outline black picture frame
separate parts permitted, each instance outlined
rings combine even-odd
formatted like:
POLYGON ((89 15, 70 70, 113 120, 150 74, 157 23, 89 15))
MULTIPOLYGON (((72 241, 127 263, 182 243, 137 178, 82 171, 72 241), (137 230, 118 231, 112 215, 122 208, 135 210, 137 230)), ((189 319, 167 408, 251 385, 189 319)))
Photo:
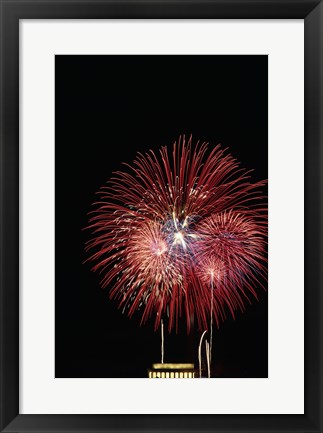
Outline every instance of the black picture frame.
POLYGON ((63 2, 59 0, 0 0, 1 12, 1 110, 1 239, 0 244, 1 274, 1 371, 0 408, 1 412, 0 427, 2 432, 94 432, 98 431, 115 432, 240 432, 323 432, 322 339, 322 310, 322 174, 323 100, 322 96, 323 64, 322 46, 323 42, 323 6, 321 1, 315 0, 208 0, 175 0, 171 1, 153 0, 114 1, 68 0, 63 2), (115 18, 223 19, 304 19, 305 27, 305 415, 116 415, 19 415, 19 19, 94 19, 115 18))

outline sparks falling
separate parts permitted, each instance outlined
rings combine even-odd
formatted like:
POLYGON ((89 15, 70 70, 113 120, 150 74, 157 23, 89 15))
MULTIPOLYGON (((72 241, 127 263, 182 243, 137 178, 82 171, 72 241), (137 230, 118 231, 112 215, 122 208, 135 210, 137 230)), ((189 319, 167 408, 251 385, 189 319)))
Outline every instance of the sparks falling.
POLYGON ((85 248, 94 264, 92 270, 101 272, 101 286, 110 288, 110 298, 116 299, 123 312, 131 317, 137 309, 141 312, 142 324, 150 317, 155 317, 155 329, 159 328, 162 317, 168 317, 169 331, 178 324, 180 318, 185 316, 188 333, 194 318, 200 329, 207 329, 211 314, 218 326, 229 310, 234 318, 236 309, 244 310, 246 302, 250 302, 250 295, 257 298, 257 290, 266 277, 267 210, 262 190, 267 181, 251 183, 250 172, 240 168, 239 163, 219 145, 210 150, 206 142, 193 144, 191 138, 180 137, 170 150, 163 146, 157 154, 152 151, 137 156, 132 165, 125 164, 127 170, 117 172, 99 192, 100 200, 94 204, 95 210, 91 212, 89 225, 92 235, 85 248))

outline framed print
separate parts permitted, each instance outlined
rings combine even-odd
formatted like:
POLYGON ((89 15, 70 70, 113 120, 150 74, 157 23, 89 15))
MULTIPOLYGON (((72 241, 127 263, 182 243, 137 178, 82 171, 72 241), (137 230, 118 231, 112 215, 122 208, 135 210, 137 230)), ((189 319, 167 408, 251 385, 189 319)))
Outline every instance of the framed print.
POLYGON ((28 431, 322 431, 322 357, 321 212, 322 66, 322 2, 191 3, 127 2, 2 1, 1 90, 1 276, 1 432, 28 431))

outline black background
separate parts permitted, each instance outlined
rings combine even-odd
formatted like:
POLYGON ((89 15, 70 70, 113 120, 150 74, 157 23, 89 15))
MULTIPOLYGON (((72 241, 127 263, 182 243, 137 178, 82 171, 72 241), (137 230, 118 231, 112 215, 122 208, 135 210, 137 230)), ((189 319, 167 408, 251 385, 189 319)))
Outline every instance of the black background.
MULTIPOLYGON (((160 334, 153 331, 153 323, 140 327, 138 317, 130 319, 122 315, 115 303, 108 298, 108 293, 99 286, 100 276, 91 272, 89 264, 85 264, 84 244, 90 234, 82 230, 88 223, 87 213, 95 199, 95 193, 109 178, 112 172, 122 168, 122 162, 132 162, 137 151, 156 150, 163 145, 171 146, 180 134, 193 135, 193 139, 209 141, 211 146, 221 143, 245 168, 254 169, 253 180, 267 179, 267 145, 268 137, 267 56, 55 56, 55 122, 56 126, 55 175, 55 232, 56 240, 55 263, 56 275, 55 288, 55 377, 147 377, 147 370, 153 362, 160 362, 160 334)), ((244 314, 238 313, 234 321, 230 316, 214 333, 214 375, 218 377, 268 377, 268 334, 267 293, 258 288, 259 301, 247 306, 244 314)), ((165 362, 194 362, 197 367, 197 348, 200 334, 197 330, 188 336, 184 327, 177 334, 165 335, 165 362)))

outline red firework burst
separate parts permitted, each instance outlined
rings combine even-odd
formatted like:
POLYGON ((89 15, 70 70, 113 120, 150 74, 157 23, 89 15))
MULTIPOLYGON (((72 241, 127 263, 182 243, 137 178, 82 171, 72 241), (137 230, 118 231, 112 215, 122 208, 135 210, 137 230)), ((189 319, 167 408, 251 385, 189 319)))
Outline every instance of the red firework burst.
POLYGON ((214 289, 214 297, 213 308, 217 309, 216 319, 218 324, 218 317, 225 317, 225 306, 229 308, 233 317, 235 309, 243 310, 245 301, 250 302, 248 292, 257 298, 255 287, 262 286, 262 282, 266 276, 266 240, 267 226, 265 209, 258 209, 257 213, 250 210, 231 211, 213 214, 202 222, 199 228, 199 240, 195 251, 195 256, 198 267, 199 278, 205 286, 205 290, 212 285, 214 289))
POLYGON ((218 325, 220 319, 224 319, 227 308, 233 316, 236 309, 243 309, 249 293, 256 297, 256 289, 266 275, 266 256, 267 212, 261 191, 267 181, 251 183, 250 172, 240 168, 238 162, 219 145, 210 150, 205 142, 192 145, 192 138, 186 141, 184 136, 174 143, 171 153, 163 146, 158 155, 151 151, 143 155, 139 153, 132 165, 125 164, 128 170, 117 172, 100 192, 101 200, 96 203, 88 228, 92 230, 92 236, 85 249, 91 252, 89 259, 94 262, 93 271, 100 271, 102 287, 110 287, 110 297, 118 300, 120 307, 131 317, 137 309, 141 311, 143 323, 154 314, 156 330, 163 316, 167 315, 169 330, 176 326, 180 317, 185 314, 188 332, 194 316, 200 329, 208 328, 208 319, 212 313, 218 325), (209 287, 214 287, 212 295, 209 287))

